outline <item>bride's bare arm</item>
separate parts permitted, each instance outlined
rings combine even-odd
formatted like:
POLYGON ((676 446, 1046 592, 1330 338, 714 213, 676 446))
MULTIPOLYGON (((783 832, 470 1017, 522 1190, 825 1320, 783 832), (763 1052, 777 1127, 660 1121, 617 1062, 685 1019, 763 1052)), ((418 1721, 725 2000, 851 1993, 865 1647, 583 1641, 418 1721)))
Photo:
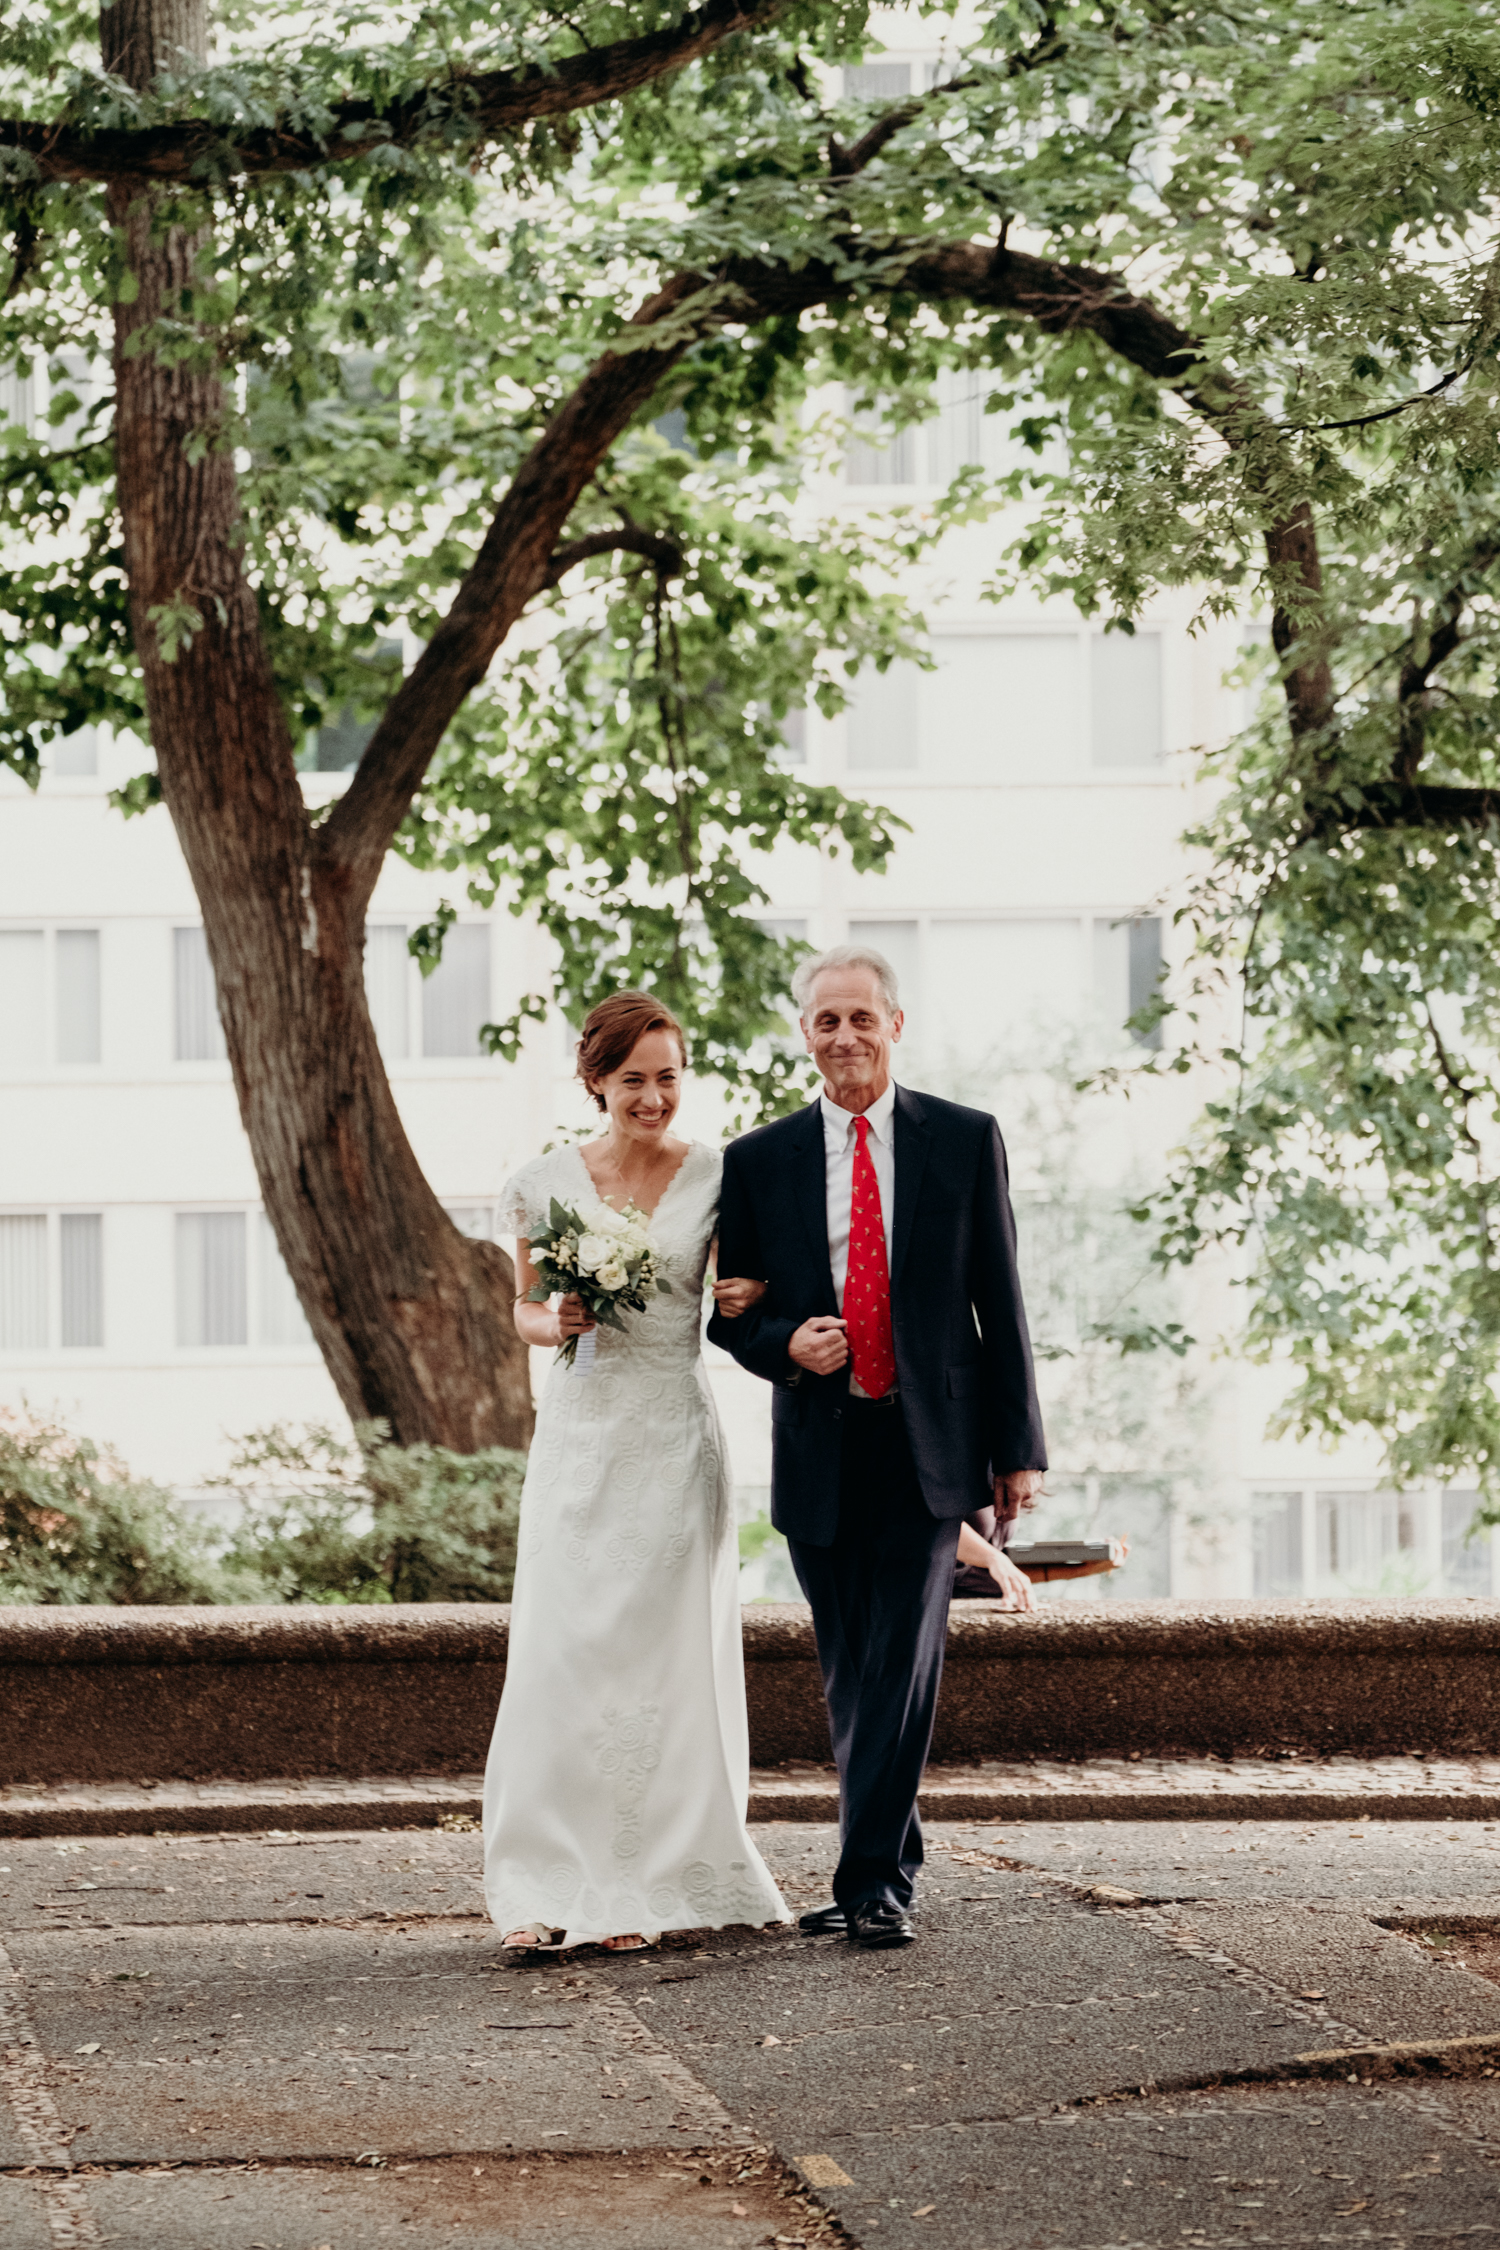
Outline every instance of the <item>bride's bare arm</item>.
POLYGON ((539 1278, 529 1255, 529 1245, 523 1237, 515 1240, 516 1295, 514 1307, 514 1321, 518 1335, 529 1345, 543 1347, 560 1345, 570 1337, 588 1332, 596 1325, 586 1314, 580 1298, 572 1295, 561 1298, 555 1306, 526 1302, 528 1293, 539 1278))

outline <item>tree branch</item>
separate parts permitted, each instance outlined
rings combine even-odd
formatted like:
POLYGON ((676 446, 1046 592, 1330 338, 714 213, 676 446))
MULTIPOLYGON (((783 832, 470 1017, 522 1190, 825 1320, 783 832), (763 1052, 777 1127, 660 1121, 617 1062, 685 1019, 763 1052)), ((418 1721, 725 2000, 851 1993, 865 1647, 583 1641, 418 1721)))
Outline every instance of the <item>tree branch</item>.
POLYGON ((567 57, 552 67, 453 75, 382 110, 370 99, 336 105, 324 134, 276 126, 238 131, 195 121, 130 130, 92 131, 60 122, 0 119, 0 146, 30 154, 41 179, 83 182, 133 178, 162 183, 187 183, 219 170, 260 175, 310 170, 329 162, 348 163, 389 142, 408 145, 459 118, 476 142, 494 140, 534 120, 565 114, 626 95, 695 60, 737 33, 762 28, 776 17, 785 0, 708 0, 671 28, 567 57))
POLYGON ((1500 825, 1500 789, 1434 785, 1390 781, 1364 785, 1353 805, 1343 798, 1310 807, 1308 834, 1326 836, 1345 830, 1411 828, 1448 832, 1456 829, 1500 825))
POLYGON ((554 550, 539 591, 555 587, 567 572, 582 562, 613 551, 633 552, 652 562, 659 577, 665 579, 682 575, 684 560, 680 547, 671 539, 630 525, 585 535, 554 550))
MULTIPOLYGON (((1021 315, 1051 334, 1087 329, 1143 372, 1175 388, 1234 445, 1267 424, 1243 388, 1203 364, 1198 341, 1116 276, 990 245, 960 242, 898 255, 872 252, 867 277, 813 263, 794 268, 733 261, 714 276, 680 274, 637 313, 552 418, 506 492, 450 610, 382 717, 347 792, 317 832, 317 850, 366 896, 443 734, 527 604, 574 560, 629 543, 613 532, 556 547, 576 500, 617 438, 649 401, 664 376, 701 338, 723 327, 897 290, 933 302, 960 300, 1021 315)), ((1264 535, 1272 567, 1291 572, 1314 600, 1322 588, 1312 511, 1301 503, 1264 535)), ((1327 658, 1315 653, 1287 672, 1286 691, 1294 733, 1324 726, 1333 706, 1327 658)), ((1278 611, 1286 652, 1294 651, 1293 624, 1278 611)))
POLYGON ((1427 638, 1426 655, 1419 661, 1410 650, 1400 668, 1397 689, 1399 736, 1392 777, 1401 784, 1413 784, 1425 754, 1429 701, 1427 692, 1431 675, 1453 654, 1462 641, 1461 622, 1473 578, 1492 567, 1500 553, 1500 540, 1483 540, 1470 554, 1466 575, 1450 588, 1435 612, 1435 622, 1427 638))
MULTIPOLYGON (((693 276, 679 276, 631 317, 618 347, 605 352, 550 420, 499 503, 488 532, 448 611, 380 720, 345 794, 316 833, 315 846, 323 860, 368 897, 389 847, 448 725, 485 674, 504 638, 531 600, 573 562, 605 549, 585 537, 559 551, 556 543, 579 496, 611 447, 705 327, 723 319, 722 294, 693 276), (696 322, 691 316, 690 300, 707 299, 696 322)), ((597 535, 611 546, 634 543, 627 530, 597 535)))

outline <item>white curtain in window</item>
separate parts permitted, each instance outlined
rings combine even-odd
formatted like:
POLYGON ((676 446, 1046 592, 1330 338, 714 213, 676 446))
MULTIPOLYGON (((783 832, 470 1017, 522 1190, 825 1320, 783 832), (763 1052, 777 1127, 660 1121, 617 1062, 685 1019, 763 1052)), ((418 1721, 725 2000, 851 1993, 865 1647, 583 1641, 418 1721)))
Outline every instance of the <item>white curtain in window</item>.
POLYGON ((313 1339, 293 1283, 280 1252, 273 1227, 266 1212, 258 1213, 258 1342, 271 1347, 310 1346, 313 1339))
POLYGON ((870 65, 845 66, 843 70, 843 89, 846 99, 893 101, 905 98, 911 92, 911 67, 909 63, 889 62, 870 65))
POLYGON ((0 1349, 45 1348, 49 1340, 48 1324, 47 1220, 44 1214, 0 1215, 0 1349))
POLYGON ((919 763, 919 699, 922 676, 915 664, 895 663, 884 674, 871 667, 862 671, 853 686, 847 713, 847 763, 852 771, 915 769, 919 763))
POLYGON ((1139 631, 1133 635, 1095 634, 1091 642, 1091 762, 1095 768, 1149 768, 1162 762, 1163 742, 1161 634, 1139 631))
POLYGON ((176 1231, 177 1342, 185 1346, 243 1346, 247 1340, 246 1243, 245 1218, 243 1212, 177 1213, 176 1231))
POLYGON ((99 1347, 103 1342, 102 1214, 94 1213, 64 1213, 60 1220, 60 1340, 64 1347, 99 1347))
POLYGON ((56 1060, 61 1064, 91 1064, 100 1061, 100 932, 96 929, 64 929, 55 934, 56 1060))
POLYGON ((45 938, 41 930, 0 930, 0 1071, 43 1065, 47 1060, 45 989, 45 938))
POLYGON ((937 390, 939 413, 924 429, 929 453, 929 481, 946 486, 966 466, 984 466, 986 458, 987 419, 984 410, 990 379, 981 370, 946 370, 939 376, 937 390))
POLYGON ((1082 923, 1075 918, 1036 918, 933 922, 928 928, 922 1012, 918 1030, 923 1053, 947 1070, 981 1069, 994 1062, 1013 1064, 1050 1062, 1087 1010, 1082 923))
POLYGON ((407 1058, 410 1053, 409 1002, 413 963, 407 947, 408 932, 405 925, 368 924, 365 945, 365 978, 367 1001, 382 1054, 388 1062, 407 1058))
POLYGON ((920 956, 919 925, 916 920, 882 920, 850 919, 849 942, 869 946, 884 956, 896 974, 902 1010, 915 1016, 920 1013, 920 956))
POLYGON ((1080 748, 1085 680, 1080 639, 1076 634, 1004 633, 934 636, 931 649, 938 669, 922 678, 922 766, 933 777, 972 783, 1043 783, 1071 779, 1081 771, 1080 748))
POLYGON ((174 928, 175 1054, 179 1061, 220 1061, 226 1059, 227 1051, 217 1005, 215 981, 202 926, 174 928))
POLYGON ((96 775, 98 770, 98 746, 96 729, 86 727, 54 742, 48 753, 48 763, 53 775, 71 777, 96 775))
POLYGON ((440 966, 422 983, 423 1052, 424 1056, 479 1058, 478 1030, 490 1017, 490 932, 488 924, 457 924, 447 931, 440 966))
POLYGON ((443 1208, 460 1232, 470 1239, 493 1240, 493 1208, 489 1203, 463 1204, 445 1202, 443 1208))

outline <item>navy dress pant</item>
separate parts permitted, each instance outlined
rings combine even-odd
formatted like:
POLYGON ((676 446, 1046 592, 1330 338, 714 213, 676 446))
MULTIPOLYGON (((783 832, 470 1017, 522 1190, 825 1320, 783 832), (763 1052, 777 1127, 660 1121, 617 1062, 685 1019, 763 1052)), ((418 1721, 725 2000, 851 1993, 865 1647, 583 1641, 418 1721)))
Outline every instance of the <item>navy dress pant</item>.
POLYGON ((899 1404, 850 1400, 844 1411, 838 1527, 831 1547, 789 1541, 794 1568, 811 1607, 841 1791, 841 1854, 833 1885, 835 1901, 846 1909, 875 1899, 909 1907, 924 1848, 915 1804, 935 1721, 960 1521, 934 1519, 922 1497, 899 1404))

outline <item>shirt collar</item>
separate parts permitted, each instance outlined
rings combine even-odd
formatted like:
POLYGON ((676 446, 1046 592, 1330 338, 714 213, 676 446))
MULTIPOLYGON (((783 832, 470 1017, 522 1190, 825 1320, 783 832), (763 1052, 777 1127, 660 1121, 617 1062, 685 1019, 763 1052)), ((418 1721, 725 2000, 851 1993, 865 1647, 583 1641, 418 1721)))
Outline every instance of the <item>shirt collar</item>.
MULTIPOLYGON (((849 1144, 856 1115, 832 1103, 825 1094, 819 1094, 826 1142, 839 1152, 849 1144)), ((884 1144, 893 1146, 893 1123, 897 1083, 892 1080, 883 1094, 863 1114, 873 1135, 884 1144)))

